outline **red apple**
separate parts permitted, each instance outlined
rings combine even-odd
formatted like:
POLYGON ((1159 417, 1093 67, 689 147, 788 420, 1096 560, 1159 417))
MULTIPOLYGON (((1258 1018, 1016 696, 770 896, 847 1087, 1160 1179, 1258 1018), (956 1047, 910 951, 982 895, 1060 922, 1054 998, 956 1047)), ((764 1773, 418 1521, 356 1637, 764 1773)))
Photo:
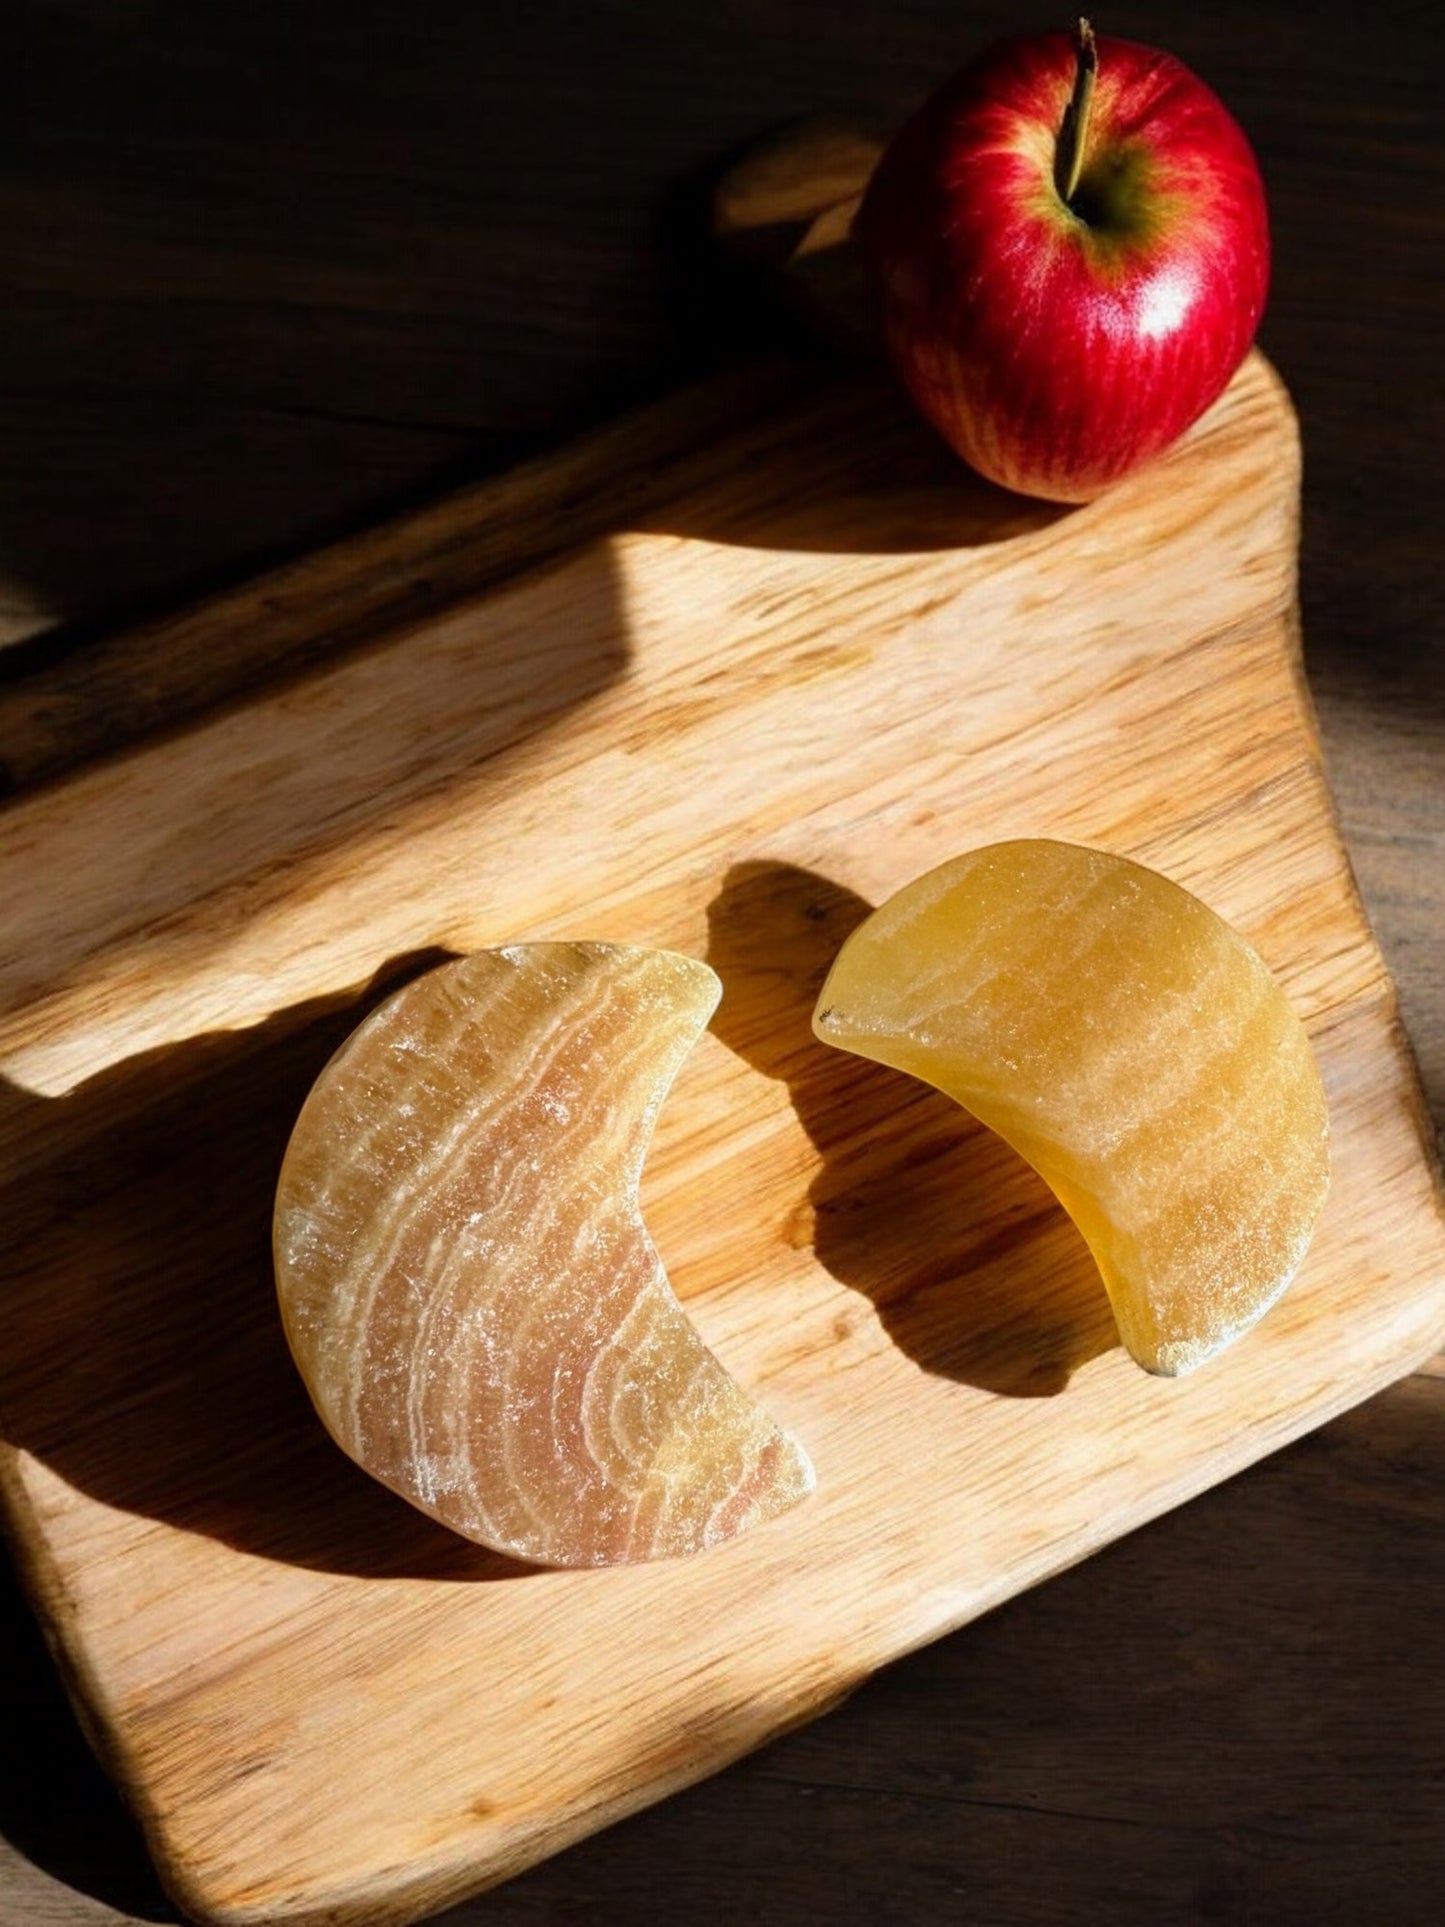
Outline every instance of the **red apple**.
POLYGON ((992 48, 934 95, 896 137, 879 163, 858 213, 857 234, 879 284, 888 349, 918 407, 971 466, 1007 488, 1067 503, 1087 500, 1174 441, 1222 391, 1251 344, 1264 305, 1269 269, 1268 215, 1258 169, 1245 135, 1213 92, 1169 54, 1094 34, 1083 20, 1077 33, 1012 39, 992 48))

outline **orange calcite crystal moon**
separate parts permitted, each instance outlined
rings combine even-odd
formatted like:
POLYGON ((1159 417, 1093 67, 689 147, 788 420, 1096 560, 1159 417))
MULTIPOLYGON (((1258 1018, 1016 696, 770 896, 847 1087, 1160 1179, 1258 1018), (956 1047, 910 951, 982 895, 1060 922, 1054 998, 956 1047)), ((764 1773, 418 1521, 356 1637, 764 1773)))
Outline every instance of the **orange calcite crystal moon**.
POLYGON ((1124 1346, 1151 1373, 1187 1373, 1254 1323, 1285 1288, 1302 1261, 1329 1184, 1328 1119, 1320 1073, 1303 1027, 1264 962, 1223 919, 1181 887, 1139 864, 1095 850, 1042 839, 995 844, 949 862, 907 885, 852 933, 837 957, 814 1012, 819 1039, 914 1074, 947 1093, 1008 1141, 1045 1179, 1081 1230, 1101 1270, 1124 1346))
POLYGON ((807 1456, 747 1398, 707 1348, 675 1297, 639 1214, 638 1181, 660 1103, 718 1001, 719 981, 705 964, 671 953, 603 943, 538 943, 479 953, 438 968, 395 994, 363 1023, 322 1072, 296 1123, 279 1182, 273 1235, 279 1296, 288 1342, 320 1416, 339 1445, 373 1476, 458 1533, 523 1560, 554 1566, 598 1566, 695 1553, 795 1504, 814 1483, 807 1456))

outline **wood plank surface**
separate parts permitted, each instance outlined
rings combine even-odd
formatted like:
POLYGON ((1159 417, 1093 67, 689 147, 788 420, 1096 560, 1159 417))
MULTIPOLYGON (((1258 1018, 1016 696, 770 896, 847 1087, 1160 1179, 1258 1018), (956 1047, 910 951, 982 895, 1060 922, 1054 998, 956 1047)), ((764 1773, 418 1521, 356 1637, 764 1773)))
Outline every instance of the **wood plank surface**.
POLYGON ((860 377, 729 439, 672 498, 554 562, 428 616, 291 686, 14 805, 0 828, 0 864, 19 937, 0 976, 12 1346, 0 1379, 7 1501, 18 1548, 103 1753, 129 1793, 168 1884, 197 1918, 242 1922, 405 1921, 513 1872, 820 1712, 886 1661, 952 1629, 1379 1389, 1431 1350, 1445 1304, 1445 1247, 1418 1096, 1393 1000, 1335 833, 1295 647, 1296 437, 1284 390, 1257 355, 1201 427, 1161 463, 1080 512, 1029 507, 962 476, 877 377, 860 377), (724 1006, 665 1109, 644 1189, 652 1230, 705 1337, 814 1456, 820 1491, 796 1513, 699 1560, 606 1573, 526 1573, 447 1537, 341 1462, 306 1409, 280 1341, 264 1248, 276 1159, 305 1086, 375 989, 440 953, 554 934, 653 942, 707 956, 724 980, 724 1006), (814 1046, 806 1021, 823 969, 865 906, 958 848, 1022 833, 1090 840, 1165 868, 1232 919, 1279 972, 1316 1039, 1332 1107, 1335 1185, 1304 1274, 1251 1338, 1185 1382, 1150 1381, 1121 1354, 1091 1261, 1033 1174, 938 1095, 814 1046), (65 874, 67 894, 24 892, 23 877, 65 874))
MULTIPOLYGON (((148 0, 138 7, 15 7, 5 68, 0 329, 0 628, 33 639, 0 655, 0 681, 31 718, 5 741, 35 768, 79 725, 92 745, 121 742, 208 680, 207 636, 181 622, 170 657, 116 646, 119 620, 311 546, 320 534, 563 438, 623 402, 776 348, 780 332, 754 289, 718 275, 695 246, 704 177, 759 130, 803 114, 857 112, 886 129, 968 50, 1020 18, 997 0, 758 8, 728 0, 703 16, 639 0, 592 13, 479 10, 442 0, 421 16, 258 0, 241 15, 148 0)), ((1405 1384, 981 1623, 895 1666, 831 1718, 455 1912, 455 1921, 670 1918, 701 1907, 722 1918, 1038 1922, 1433 1923, 1445 1868, 1438 1626, 1443 1379, 1405 1384), (1167 1700, 1142 1716, 1111 1662, 1120 1628, 1167 1700)), ((1099 24, 1181 53, 1235 107, 1262 157, 1274 216, 1275 278, 1263 338, 1294 394, 1305 442, 1301 592, 1309 673, 1352 863, 1392 970, 1436 1125, 1445 1120, 1445 628, 1438 266, 1445 196, 1435 83, 1439 21, 1419 1, 1208 9, 1139 0, 1099 24)), ((7 1582, 0 1589, 0 1913, 6 1927, 175 1920, 133 1832, 77 1736, 26 1607, 7 1582)))

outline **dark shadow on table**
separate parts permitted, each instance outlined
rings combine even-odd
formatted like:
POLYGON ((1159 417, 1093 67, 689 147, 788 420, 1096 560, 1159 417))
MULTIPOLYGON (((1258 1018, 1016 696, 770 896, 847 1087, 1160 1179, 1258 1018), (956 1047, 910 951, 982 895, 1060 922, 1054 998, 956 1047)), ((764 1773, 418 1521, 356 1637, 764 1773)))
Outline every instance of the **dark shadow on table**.
MULTIPOLYGON (((728 20, 657 19, 648 26, 647 65, 660 76, 640 131, 633 113, 578 112, 578 100, 628 94, 637 67, 623 33, 581 14, 560 34, 545 17, 448 4, 417 27, 327 6, 300 30, 287 10, 259 6, 202 30, 183 7, 145 8, 137 19, 35 19, 27 27, 22 86, 10 80, 1 135, 27 216, 11 246, 22 275, 0 318, 8 387, 0 487, 0 640, 34 631, 31 641, 0 651, 0 690, 34 687, 49 741, 35 767, 52 771, 366 640, 349 618, 291 637, 284 616, 262 619, 207 667, 127 658, 123 631, 571 438, 637 403, 781 352, 818 359, 806 331, 779 318, 778 303, 711 244, 707 202, 719 167, 767 126, 856 97, 860 59, 879 29, 866 21, 756 46, 728 20), (394 168, 378 152, 378 128, 405 158, 394 168)), ((833 413, 822 473, 794 450, 758 486, 748 528, 712 527, 712 504, 698 496, 692 534, 771 547, 920 549, 990 540, 1057 512, 996 494, 959 470, 883 375, 865 377, 856 409, 833 413)), ((423 556, 373 634, 431 616, 468 588, 454 559, 423 556)), ((35 781, 23 721, 0 787, 35 781)), ((603 491, 625 502, 648 475, 610 475, 603 491)), ((561 502, 562 542, 577 504, 561 502)))
POLYGON ((168 1925, 182 1919, 162 1889, 133 1820, 85 1742, 35 1620, 6 1559, 0 1551, 0 1759, 0 1835, 36 1867, 125 1915, 168 1925))
POLYGON ((1001 1140, 947 1097, 911 1077, 823 1045, 812 1035, 810 1018, 823 978, 842 941, 870 907, 846 887, 800 867, 762 860, 731 868, 709 912, 709 958, 725 988, 712 1028, 731 1049, 765 1075, 785 1081, 800 1120, 823 1160, 802 1208, 816 1257, 839 1282, 872 1298, 893 1340, 924 1368, 1011 1398, 1062 1393, 1076 1367, 1118 1344, 1117 1333, 1096 1268, 1079 1235, 1041 1179, 1001 1140))

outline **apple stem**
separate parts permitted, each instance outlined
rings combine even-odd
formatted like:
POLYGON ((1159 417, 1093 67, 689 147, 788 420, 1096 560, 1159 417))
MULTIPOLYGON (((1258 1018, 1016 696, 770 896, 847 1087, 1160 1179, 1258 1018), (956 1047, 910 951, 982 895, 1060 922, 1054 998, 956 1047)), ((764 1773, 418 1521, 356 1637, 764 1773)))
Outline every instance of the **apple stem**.
POLYGON ((1088 18, 1078 19, 1076 42, 1076 71, 1073 91, 1060 126, 1056 149, 1055 184, 1063 201, 1071 206, 1082 170, 1087 139, 1088 123, 1098 69, 1098 55, 1094 32, 1088 18))

